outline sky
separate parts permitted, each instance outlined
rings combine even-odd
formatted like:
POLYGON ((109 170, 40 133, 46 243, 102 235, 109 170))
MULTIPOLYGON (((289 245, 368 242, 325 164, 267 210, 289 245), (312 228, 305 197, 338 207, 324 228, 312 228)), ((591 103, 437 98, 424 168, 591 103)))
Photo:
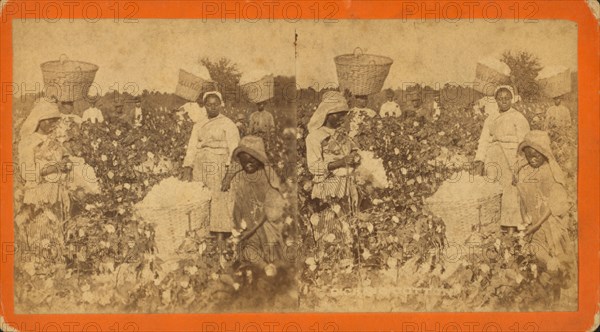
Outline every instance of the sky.
POLYGON ((438 84, 472 82, 477 61, 488 56, 499 57, 504 50, 525 50, 537 55, 545 66, 561 65, 577 70, 577 27, 574 22, 553 20, 531 23, 508 21, 487 22, 482 20, 462 21, 458 23, 391 20, 340 20, 334 23, 301 21, 294 24, 283 21, 268 21, 250 22, 154 19, 128 23, 103 20, 93 23, 82 20, 53 22, 26 20, 13 20, 14 66, 14 80, 31 88, 37 82, 42 82, 40 63, 57 59, 64 53, 71 59, 94 63, 100 67, 95 82, 104 90, 120 88, 133 81, 140 89, 174 92, 179 69, 196 70, 199 57, 218 58, 224 56, 234 61, 242 72, 260 69, 269 71, 276 75, 296 76, 298 86, 319 88, 338 81, 333 60, 336 55, 352 53, 358 46, 363 52, 388 56, 394 61, 384 87, 401 87, 406 82, 417 82, 432 85, 438 84), (295 32, 298 34, 297 47, 294 47, 295 32))
POLYGON ((531 52, 540 58, 542 65, 551 66, 560 65, 577 70, 577 26, 575 22, 554 20, 538 21, 534 23, 515 22, 511 20, 490 23, 483 20, 463 21, 459 23, 391 20, 344 20, 329 24, 323 23, 303 22, 297 27, 298 39, 296 70, 297 70, 297 83, 302 87, 312 86, 321 88, 325 84, 338 81, 333 59, 336 55, 353 53, 357 46, 365 53, 388 56, 394 61, 384 87, 401 87, 406 82, 417 82, 432 85, 439 83, 442 87, 445 83, 454 82, 460 84, 473 81, 478 60, 489 56, 498 57, 506 50, 522 50, 531 52))
POLYGON ((82 20, 51 22, 27 20, 14 20, 13 40, 14 50, 14 82, 26 82, 32 88, 36 82, 43 82, 40 64, 47 61, 58 60, 63 53, 70 59, 94 63, 100 67, 94 81, 104 89, 116 88, 115 81, 121 88, 129 82, 135 82, 139 88, 174 93, 180 68, 192 71, 197 70, 199 57, 207 57, 215 59, 224 56, 236 63, 242 73, 261 68, 277 75, 293 76, 295 72, 294 57, 294 28, 287 22, 222 22, 218 20, 168 20, 164 19, 140 20, 136 23, 117 23, 109 19, 90 23, 82 20))

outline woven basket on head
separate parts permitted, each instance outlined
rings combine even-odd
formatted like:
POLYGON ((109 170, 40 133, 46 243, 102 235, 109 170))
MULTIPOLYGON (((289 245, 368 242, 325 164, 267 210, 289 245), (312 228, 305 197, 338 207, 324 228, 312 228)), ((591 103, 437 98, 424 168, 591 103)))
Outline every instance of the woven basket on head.
POLYGON ((274 79, 273 75, 267 75, 257 81, 244 84, 240 87, 242 91, 250 102, 257 103, 268 100, 274 97, 274 79))
POLYGON ((502 193, 496 193, 491 195, 480 197, 475 199, 455 200, 436 200, 432 197, 425 200, 425 205, 427 209, 444 221, 446 228, 446 236, 450 244, 464 244, 473 231, 490 225, 500 220, 502 193))
POLYGON ((368 95, 380 92, 387 77, 391 66, 393 62, 391 58, 383 56, 368 54, 362 54, 361 48, 357 48, 353 54, 340 55, 334 58, 336 67, 340 90, 344 92, 347 88, 353 95, 368 95))
POLYGON ((155 225, 155 239, 159 254, 164 257, 169 257, 175 255, 177 249, 184 239, 188 231, 192 231, 201 232, 208 229, 209 224, 210 204, 210 199, 196 202, 180 204, 169 208, 159 207, 137 207, 138 214, 147 222, 155 225))
POLYGON ((495 90, 498 86, 508 84, 510 83, 510 77, 504 73, 502 73, 494 69, 483 63, 478 62, 476 67, 476 71, 474 89, 486 95, 494 95, 495 90))
POLYGON ((88 91, 93 82, 99 67, 95 64, 79 61, 75 61, 69 60, 67 56, 63 54, 58 61, 49 61, 41 64, 41 68, 45 87, 44 92, 47 97, 54 96, 60 101, 76 101, 87 97, 88 91))
POLYGON ((551 76, 538 79, 536 83, 541 90, 542 94, 548 97, 552 98, 560 96, 571 92, 571 73, 569 69, 565 67, 565 69, 551 76))
POLYGON ((196 101, 202 93, 215 89, 215 83, 201 78, 186 71, 181 68, 179 72, 178 85, 177 83, 175 94, 187 100, 192 101, 196 101))

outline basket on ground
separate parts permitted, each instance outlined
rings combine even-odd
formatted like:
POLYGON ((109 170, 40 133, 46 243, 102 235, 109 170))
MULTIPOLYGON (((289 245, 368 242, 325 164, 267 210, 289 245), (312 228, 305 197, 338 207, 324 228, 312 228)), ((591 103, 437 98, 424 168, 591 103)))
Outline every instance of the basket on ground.
POLYGON ((189 202, 176 205, 168 208, 162 207, 157 207, 137 206, 137 213, 147 222, 155 225, 155 239, 158 250, 158 254, 164 257, 173 256, 189 230, 199 233, 208 231, 210 208, 210 200, 201 200, 196 202, 189 202))
POLYGON ((177 83, 175 94, 187 100, 192 101, 196 101, 199 97, 201 93, 216 89, 215 88, 215 83, 211 81, 206 80, 188 72, 182 69, 181 68, 179 72, 178 85, 177 83))
POLYGON ((260 80, 246 83, 240 86, 241 90, 251 102, 256 103, 262 102, 270 99, 274 97, 274 79, 273 75, 269 74, 264 76, 260 80))
POLYGON ((347 88, 353 95, 368 95, 380 92, 387 77, 391 66, 393 62, 391 58, 383 56, 368 54, 361 54, 358 47, 353 54, 340 55, 334 58, 339 84, 340 90, 344 92, 347 88))
POLYGON ((473 231, 485 231, 498 225, 500 219, 502 194, 502 187, 497 183, 488 183, 484 177, 471 177, 468 173, 460 174, 457 181, 445 181, 434 195, 424 200, 425 208, 444 221, 446 228, 446 236, 449 243, 463 244, 473 231))
POLYGON ((99 68, 97 65, 86 62, 69 60, 66 55, 61 55, 60 59, 56 61, 49 61, 41 64, 41 68, 45 87, 44 92, 47 97, 54 96, 60 101, 77 101, 86 98, 90 87, 93 83, 96 73, 99 68))

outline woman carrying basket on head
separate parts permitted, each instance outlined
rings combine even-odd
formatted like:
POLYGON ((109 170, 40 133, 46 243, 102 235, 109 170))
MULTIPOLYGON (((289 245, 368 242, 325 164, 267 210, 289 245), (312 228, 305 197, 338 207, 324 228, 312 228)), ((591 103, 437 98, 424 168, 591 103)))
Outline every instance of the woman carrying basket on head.
POLYGON ((226 174, 230 171, 229 167, 233 152, 238 145, 240 138, 238 129, 232 121, 220 113, 223 103, 222 95, 216 91, 204 93, 203 100, 206 108, 208 120, 195 124, 188 144, 186 156, 183 163, 183 175, 184 180, 202 181, 212 192, 212 198, 210 208, 210 221, 209 230, 217 235, 218 245, 222 253, 224 249, 224 241, 226 233, 230 233, 233 227, 232 214, 232 196, 224 190, 223 183, 226 174))
POLYGON ((353 141, 344 131, 339 130, 349 110, 346 100, 340 92, 331 91, 325 94, 322 101, 308 123, 309 134, 306 139, 307 159, 308 169, 314 176, 313 183, 312 198, 320 201, 321 205, 319 210, 321 216, 319 222, 313 229, 315 239, 319 240, 329 234, 334 234, 338 240, 348 236, 336 214, 341 215, 347 215, 357 210, 358 193, 353 176, 354 171, 360 162, 357 145, 353 141), (334 208, 336 204, 340 206, 339 212, 334 208))
POLYGON ((25 183, 23 202, 23 206, 17 218, 17 225, 20 239, 28 246, 41 246, 45 249, 49 249, 56 259, 63 260, 61 254, 64 245, 63 222, 69 218, 70 202, 66 186, 71 167, 64 157, 64 149, 61 143, 56 138, 54 134, 62 117, 55 102, 51 102, 40 98, 21 128, 18 150, 20 175, 25 183))
POLYGON ((496 89, 495 96, 498 106, 498 113, 489 115, 485 120, 480 138, 477 152, 475 158, 475 165, 476 173, 485 175, 490 179, 499 182, 502 186, 502 205, 500 225, 501 230, 513 233, 522 222, 518 201, 517 190, 512 181, 513 175, 517 161, 517 148, 530 129, 528 121, 522 114, 511 107, 515 95, 511 86, 501 86, 496 89))

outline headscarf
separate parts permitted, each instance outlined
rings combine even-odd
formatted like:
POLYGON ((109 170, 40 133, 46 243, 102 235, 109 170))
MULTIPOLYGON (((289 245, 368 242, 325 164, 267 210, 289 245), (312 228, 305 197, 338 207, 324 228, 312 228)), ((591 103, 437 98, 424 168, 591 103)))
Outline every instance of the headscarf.
POLYGON ((525 158, 525 155, 523 151, 524 147, 530 147, 542 154, 547 158, 550 168, 552 174, 556 182, 565 185, 566 183, 564 174, 557 162, 552 152, 550 139, 548 135, 545 131, 533 130, 526 134, 523 141, 519 144, 518 151, 520 157, 525 158))
POLYGON ((312 116, 308 124, 308 128, 309 132, 318 129, 323 126, 326 119, 327 115, 342 112, 348 112, 349 110, 347 102, 343 95, 339 92, 335 91, 328 91, 323 95, 322 100, 317 109, 312 116))
POLYGON ((496 88, 494 93, 494 97, 496 96, 499 90, 504 89, 508 90, 511 94, 512 98, 511 103, 515 103, 520 100, 519 96, 517 95, 516 94, 513 87, 509 85, 501 85, 496 88))
MULTIPOLYGON (((36 104, 23 124, 20 130, 19 155, 19 161, 21 165, 28 165, 27 167, 32 165, 27 163, 34 162, 33 147, 41 143, 42 137, 38 134, 34 135, 36 132, 41 121, 49 119, 61 118, 61 114, 58 109, 57 105, 42 98, 36 102, 36 104)), ((21 176, 25 179, 24 175, 21 176)))
POLYGON ((49 101, 44 98, 39 98, 36 102, 28 117, 24 122, 20 130, 20 135, 21 139, 36 132, 40 121, 48 119, 57 118, 63 117, 59 110, 57 103, 49 101))
POLYGON ((206 102, 206 100, 209 96, 213 95, 218 97, 221 101, 221 106, 223 107, 225 106, 223 98, 221 93, 215 90, 216 91, 209 91, 204 93, 202 98, 203 102, 206 102))

